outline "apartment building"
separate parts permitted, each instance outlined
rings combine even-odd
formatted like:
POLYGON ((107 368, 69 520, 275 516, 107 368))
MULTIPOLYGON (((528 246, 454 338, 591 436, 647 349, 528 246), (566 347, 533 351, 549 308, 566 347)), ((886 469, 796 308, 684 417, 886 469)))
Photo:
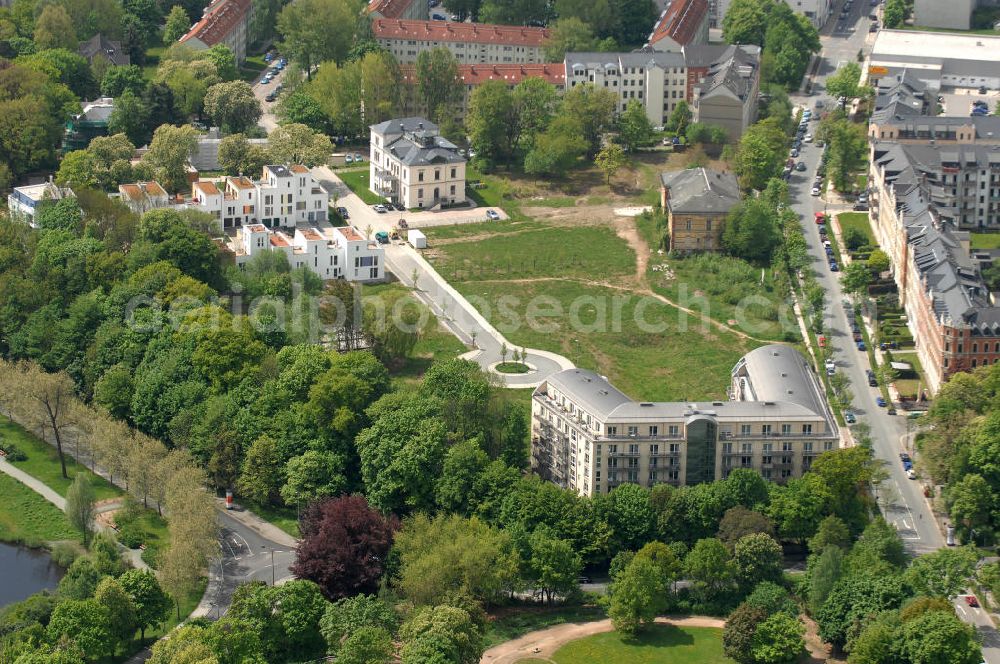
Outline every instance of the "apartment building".
POLYGON ((421 117, 410 117, 386 121, 370 127, 370 190, 408 208, 425 208, 430 209, 465 203, 466 158, 459 154, 457 146, 441 136, 437 125, 421 117))
MULTIPOLYGON (((542 79, 556 87, 561 93, 565 86, 565 68, 563 62, 550 64, 523 64, 505 65, 495 64, 489 65, 467 64, 458 66, 458 74, 463 86, 463 96, 457 117, 462 120, 469 109, 469 101, 474 90, 485 83, 492 81, 501 81, 512 88, 525 79, 534 77, 542 79)), ((427 115, 430 109, 426 109, 415 93, 417 82, 415 65, 401 65, 402 82, 412 94, 405 95, 404 107, 406 114, 417 115, 427 115)))
POLYGON ((1000 361, 1000 309, 982 278, 982 269, 992 263, 993 256, 971 250, 968 229, 997 226, 1000 221, 1000 146, 907 144, 874 140, 871 144, 870 182, 870 215, 875 236, 892 260, 893 274, 931 393, 953 374, 1000 361))
POLYGON ((882 77, 898 75, 903 69, 909 69, 913 75, 935 90, 942 87, 975 88, 985 86, 991 89, 1000 88, 1000 35, 967 34, 902 30, 880 30, 877 34, 869 58, 868 78, 871 85, 880 86, 882 77))
POLYGON ((447 48, 460 64, 523 64, 544 62, 544 46, 550 35, 547 28, 469 23, 461 23, 445 21, 375 18, 371 24, 373 38, 402 64, 414 64, 421 52, 440 47, 447 48))
POLYGON ((758 108, 760 75, 758 55, 752 55, 742 48, 730 48, 724 56, 710 64, 701 81, 693 87, 693 115, 696 122, 724 127, 730 140, 735 143, 756 120, 758 108))
POLYGON ((307 268, 325 280, 341 279, 349 281, 368 282, 379 281, 385 278, 385 265, 384 250, 377 242, 365 238, 352 226, 323 228, 308 226, 295 228, 292 232, 272 229, 260 224, 252 223, 243 226, 227 237, 226 247, 234 254, 236 264, 242 269, 254 255, 272 251, 285 253, 291 268, 307 268))
POLYGON ((740 359, 733 369, 729 401, 702 402, 635 402, 596 373, 582 369, 570 369, 551 375, 532 394, 532 469, 546 479, 585 495, 607 492, 626 482, 650 487, 661 482, 679 486, 724 479, 735 468, 755 469, 766 479, 782 483, 807 471, 818 454, 839 447, 839 433, 816 378, 805 358, 790 346, 773 344, 757 348, 740 359))
POLYGON ((308 168, 302 165, 268 165, 263 168, 262 177, 257 181, 246 176, 228 177, 222 180, 198 180, 193 182, 190 198, 168 199, 158 182, 120 185, 119 190, 122 202, 139 214, 158 207, 172 207, 197 210, 213 216, 219 223, 219 232, 249 224, 260 224, 268 228, 293 228, 297 225, 325 221, 328 217, 329 195, 318 183, 308 168))
POLYGON ((37 229, 35 217, 39 208, 50 201, 56 201, 69 197, 75 198, 75 193, 69 187, 61 187, 53 183, 51 178, 46 182, 13 188, 7 199, 8 211, 12 219, 21 221, 37 229))
POLYGON ((680 101, 686 101, 708 122, 720 122, 737 139, 756 116, 758 99, 760 48, 755 46, 692 45, 683 47, 680 52, 660 52, 648 49, 630 53, 567 53, 564 62, 566 87, 587 83, 610 89, 619 95, 620 103, 617 110, 621 113, 632 99, 641 101, 653 126, 664 125, 680 101), (700 111, 695 107, 696 103, 705 106, 700 111))
POLYGON ((954 0, 946 3, 940 0, 914 0, 914 25, 932 28, 944 28, 962 30, 970 30, 973 11, 981 7, 994 7, 1000 4, 997 0, 954 0))
MULTIPOLYGON (((817 29, 822 28, 833 13, 836 3, 832 0, 784 0, 796 12, 804 14, 817 29)), ((708 0, 710 26, 721 29, 724 19, 732 0, 708 0)))
POLYGON ((654 50, 679 52, 685 46, 708 43, 709 15, 709 5, 707 0, 673 0, 663 10, 647 41, 647 46, 654 50))
POLYGON ((248 32, 252 24, 253 5, 251 0, 214 0, 205 8, 202 18, 184 35, 178 41, 196 50, 206 50, 218 44, 226 45, 233 53, 238 65, 245 60, 248 41, 248 32))
POLYGON ((370 16, 377 18, 423 20, 429 19, 429 6, 424 0, 371 0, 368 4, 367 10, 370 16))
POLYGON ((661 207, 667 212, 670 246, 670 250, 680 252, 719 251, 725 219, 730 209, 739 204, 741 199, 738 183, 734 174, 718 172, 708 168, 697 168, 661 173, 661 207))

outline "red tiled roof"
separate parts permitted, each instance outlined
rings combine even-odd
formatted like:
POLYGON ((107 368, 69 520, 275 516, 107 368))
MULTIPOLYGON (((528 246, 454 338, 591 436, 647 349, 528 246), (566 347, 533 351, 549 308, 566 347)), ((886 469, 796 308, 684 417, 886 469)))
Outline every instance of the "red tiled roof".
POLYGON ((418 0, 371 0, 368 5, 368 12, 373 13, 377 12, 386 18, 398 18, 403 15, 413 2, 418 0))
POLYGON ((218 0, 210 4, 202 18, 184 35, 178 41, 183 43, 195 37, 210 47, 223 42, 230 33, 246 16, 251 6, 251 0, 218 0))
POLYGON ((131 200, 139 200, 142 196, 142 191, 137 184, 119 184, 119 190, 121 194, 131 200))
POLYGON ((364 239, 360 234, 356 232, 354 228, 350 226, 343 227, 338 227, 337 230, 349 241, 361 241, 364 239))
POLYGON ((316 230, 312 229, 305 229, 300 231, 303 237, 308 241, 321 241, 324 239, 316 230))
POLYGON ((285 247, 289 246, 289 241, 283 236, 285 235, 279 233, 275 233, 270 236, 270 245, 277 247, 285 247))
POLYGON ((150 181, 152 182, 142 183, 141 185, 147 194, 151 196, 167 196, 167 192, 155 181, 150 181))
POLYGON ((300 174, 306 174, 310 172, 307 166, 299 164, 294 164, 289 167, 289 170, 295 173, 300 174))
MULTIPOLYGON (((502 80, 513 86, 530 77, 540 77, 552 85, 561 86, 565 85, 565 63, 551 63, 549 64, 499 64, 495 65, 481 64, 462 64, 458 65, 459 78, 464 85, 476 86, 492 80, 502 80)), ((415 65, 400 65, 403 83, 412 84, 416 82, 416 72, 415 65)))
POLYGON ((194 183, 194 187, 198 188, 200 190, 206 195, 218 195, 219 191, 217 187, 213 182, 209 181, 204 181, 200 180, 194 183))
POLYGON ((487 43, 522 46, 540 46, 548 40, 550 35, 549 30, 545 28, 434 21, 387 19, 379 18, 372 21, 372 34, 378 39, 399 39, 446 42, 487 43))
POLYGON ((245 176, 239 176, 237 177, 230 177, 226 180, 233 186, 240 189, 253 189, 254 185, 252 181, 245 176))
POLYGON ((690 44, 696 35, 709 10, 707 0, 673 0, 669 6, 665 9, 649 38, 649 43, 654 44, 665 38, 670 38, 681 46, 690 44))
POLYGON ((247 230, 254 233, 259 233, 266 232, 267 228, 262 224, 253 224, 246 226, 247 230))

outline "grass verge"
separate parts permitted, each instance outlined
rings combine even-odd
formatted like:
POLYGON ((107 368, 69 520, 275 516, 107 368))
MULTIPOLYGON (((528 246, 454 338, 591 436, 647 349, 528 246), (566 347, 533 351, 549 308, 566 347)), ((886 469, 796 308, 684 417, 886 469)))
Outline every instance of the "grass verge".
POLYGON ((373 205, 386 202, 385 198, 377 195, 369 189, 369 170, 367 169, 337 171, 337 175, 351 191, 357 195, 368 205, 373 205))
POLYGON ((11 442, 28 457, 25 461, 13 462, 14 466, 38 479, 64 497, 78 472, 83 472, 88 476, 94 489, 96 501, 120 496, 123 492, 75 460, 70 454, 73 446, 64 446, 64 453, 68 478, 63 478, 56 448, 39 439, 19 425, 9 421, 0 421, 0 435, 6 441, 11 442))
POLYGON ((255 514, 281 529, 288 534, 295 538, 300 536, 298 524, 298 518, 295 508, 289 507, 278 507, 271 505, 265 505, 254 502, 242 500, 246 507, 255 514))
POLYGON ((985 250, 996 249, 1000 249, 1000 233, 971 233, 970 244, 972 249, 980 249, 985 250))
MULTIPOLYGON (((868 246, 875 248, 878 246, 873 234, 870 223, 868 213, 864 212, 845 212, 837 215, 838 220, 841 227, 841 234, 846 233, 848 229, 854 229, 862 233, 866 238, 868 246)), ((1000 240, 1000 234, 996 237, 1000 240)))
POLYGON ((501 373, 512 374, 524 374, 531 370, 527 365, 519 362, 505 362, 500 364, 496 365, 495 370, 501 373))
POLYGON ((81 541, 81 536, 70 524, 65 514, 34 491, 6 474, 0 473, 0 540, 15 543, 24 543, 31 546, 38 546, 50 542, 64 540, 81 541))
POLYGON ((578 606, 530 607, 510 607, 501 614, 492 618, 488 625, 484 640, 486 648, 517 638, 530 632, 561 624, 597 621, 606 617, 605 609, 597 606, 578 606))

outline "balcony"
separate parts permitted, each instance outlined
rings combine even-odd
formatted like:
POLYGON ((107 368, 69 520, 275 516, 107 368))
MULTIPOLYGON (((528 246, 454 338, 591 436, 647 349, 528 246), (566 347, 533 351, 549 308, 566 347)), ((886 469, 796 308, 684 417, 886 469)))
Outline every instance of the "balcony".
POLYGON ((832 434, 827 432, 812 432, 808 433, 796 432, 785 433, 777 432, 765 433, 759 432, 755 432, 747 434, 728 432, 719 432, 719 440, 731 440, 738 439, 742 440, 763 439, 789 439, 793 440, 803 438, 820 438, 824 437, 831 438, 836 437, 832 434))
POLYGON ((682 433, 672 434, 659 434, 655 435, 641 434, 629 435, 631 434, 601 434, 595 440, 598 442, 612 442, 634 440, 650 441, 669 440, 684 440, 684 436, 682 433))

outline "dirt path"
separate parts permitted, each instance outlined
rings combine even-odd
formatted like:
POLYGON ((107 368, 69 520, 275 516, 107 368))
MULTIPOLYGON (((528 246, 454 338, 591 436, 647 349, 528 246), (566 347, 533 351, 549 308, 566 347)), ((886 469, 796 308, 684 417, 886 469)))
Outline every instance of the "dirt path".
POLYGON ((634 217, 619 217, 614 225, 617 236, 625 240, 636 255, 636 279, 639 284, 648 287, 646 278, 647 268, 650 256, 650 248, 646 241, 639 235, 636 222, 634 217))
MULTIPOLYGON (((609 618, 601 621, 582 623, 568 623, 533 632, 494 647, 484 653, 479 664, 511 664, 525 658, 548 659, 565 643, 590 635, 612 631, 613 627, 609 618)), ((724 620, 715 618, 692 616, 694 617, 675 617, 657 618, 656 623, 677 625, 683 627, 705 627, 722 629, 725 624, 724 620)))

